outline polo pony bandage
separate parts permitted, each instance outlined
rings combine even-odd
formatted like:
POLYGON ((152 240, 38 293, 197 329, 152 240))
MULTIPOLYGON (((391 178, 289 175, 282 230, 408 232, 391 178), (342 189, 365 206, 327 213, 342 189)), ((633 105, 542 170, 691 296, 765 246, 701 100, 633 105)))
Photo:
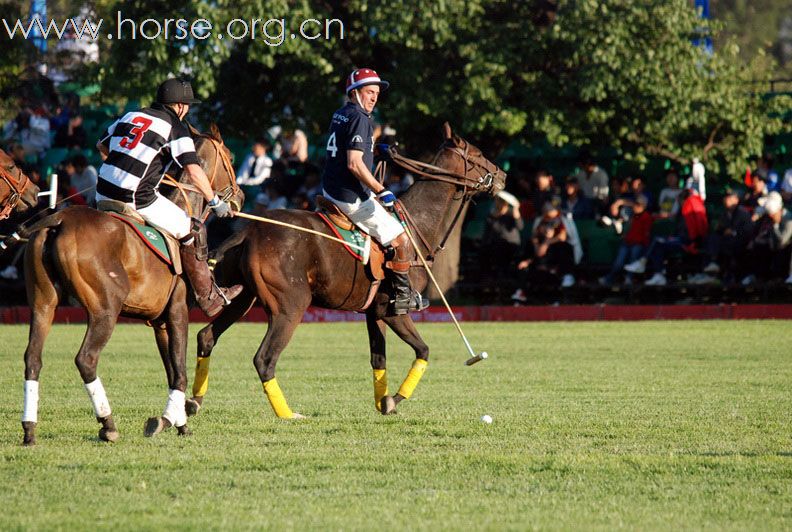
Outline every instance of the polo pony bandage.
POLYGON ((24 383, 24 406, 22 418, 22 422, 31 422, 36 423, 37 419, 39 399, 39 381, 27 380, 24 383))
POLYGON ((290 419, 293 417, 293 413, 287 403, 283 393, 279 386, 276 377, 263 383, 263 388, 272 408, 278 417, 284 419, 290 419))
POLYGON ((401 385, 398 394, 407 399, 409 399, 414 391, 426 370, 428 364, 427 360, 417 359, 413 362, 411 369, 409 371, 407 376, 401 385))
POLYGON ((388 389, 386 369, 373 369, 373 380, 374 390, 375 408, 379 411, 381 407, 380 403, 382 398, 388 395, 388 389))
POLYGON ((185 409, 185 393, 179 390, 171 389, 169 392, 169 398, 164 411, 162 417, 168 420, 173 426, 178 427, 184 426, 187 422, 187 417, 185 409))
POLYGON ((111 415, 111 411, 108 398, 107 398, 105 390, 98 376, 93 382, 84 384, 86 390, 93 405, 95 414, 97 418, 104 418, 111 415))
POLYGON ((203 397, 206 393, 208 389, 208 380, 210 357, 201 357, 197 357, 197 362, 194 381, 192 389, 192 393, 194 397, 203 397))

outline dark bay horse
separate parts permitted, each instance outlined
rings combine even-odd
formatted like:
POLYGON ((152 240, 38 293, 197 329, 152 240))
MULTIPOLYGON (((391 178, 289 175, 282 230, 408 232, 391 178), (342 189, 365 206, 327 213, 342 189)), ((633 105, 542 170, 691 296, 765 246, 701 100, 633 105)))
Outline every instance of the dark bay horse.
MULTIPOLYGON (((371 283, 366 274, 363 265, 336 243, 291 229, 251 222, 244 232, 231 238, 222 246, 215 272, 223 282, 241 283, 245 290, 198 334, 198 361, 192 399, 188 401, 187 412, 196 413, 203 401, 208 382, 209 357, 221 334, 245 314, 258 298, 269 314, 268 330, 254 358, 254 364, 273 410, 281 418, 303 417, 291 411, 275 378, 275 368, 280 354, 288 343, 308 306, 354 311, 364 306, 371 283)), ((496 193, 504 188, 506 174, 482 155, 479 149, 453 134, 449 125, 444 124, 445 138, 431 166, 413 161, 418 180, 402 197, 402 204, 412 219, 411 230, 420 237, 426 256, 434 254, 459 220, 467 201, 477 192, 496 193)), ((375 407, 384 414, 393 413, 398 402, 411 396, 426 367, 429 351, 409 315, 390 316, 386 314, 388 296, 382 292, 366 312, 375 394, 375 407), (386 325, 414 349, 416 360, 397 394, 389 396, 387 388, 385 335, 386 325)), ((330 234, 330 230, 316 214, 307 211, 276 210, 267 212, 268 217, 330 234)), ((412 286, 419 291, 426 287, 427 277, 425 270, 413 267, 410 274, 412 286)))
MULTIPOLYGON (((106 213, 86 207, 70 207, 43 220, 29 229, 30 237, 25 254, 25 269, 28 299, 32 310, 28 345, 25 354, 25 407, 23 416, 24 444, 34 445, 37 419, 38 381, 42 365, 42 348, 50 329, 58 302, 70 296, 86 309, 88 316, 87 330, 75 362, 92 400, 97 419, 101 425, 99 439, 114 442, 119 436, 104 390, 97 378, 97 366, 100 353, 110 338, 120 315, 150 321, 165 369, 170 390, 184 391, 187 383, 185 366, 188 320, 187 290, 185 281, 172 273, 168 265, 155 256, 127 224, 106 213)), ((242 204, 228 150, 214 127, 211 134, 196 135, 196 148, 203 167, 215 191, 222 196, 242 204)), ((202 196, 193 185, 173 180, 171 190, 163 190, 164 194, 194 217, 201 218, 207 207, 202 196)), ((149 419, 145 435, 151 435, 171 425, 160 417, 149 419)), ((181 435, 188 432, 186 424, 178 428, 181 435)))
POLYGON ((0 221, 8 217, 12 211, 22 212, 37 205, 38 199, 39 187, 26 176, 6 152, 0 149, 0 221))

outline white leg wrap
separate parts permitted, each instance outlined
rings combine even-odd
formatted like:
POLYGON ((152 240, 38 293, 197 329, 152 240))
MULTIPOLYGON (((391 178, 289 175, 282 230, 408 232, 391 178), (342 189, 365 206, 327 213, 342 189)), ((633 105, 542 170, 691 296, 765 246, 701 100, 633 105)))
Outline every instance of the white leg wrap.
POLYGON ((187 422, 187 417, 185 409, 185 393, 178 390, 171 389, 169 392, 169 398, 162 416, 169 421, 170 421, 173 426, 178 427, 184 426, 187 422))
POLYGON ((98 376, 93 382, 84 385, 86 390, 93 405, 95 414, 97 418, 103 418, 111 415, 111 411, 108 399, 106 395, 105 390, 98 376))
POLYGON ((37 419, 39 399, 39 381, 27 380, 24 383, 24 406, 22 418, 22 422, 30 422, 37 423, 37 419))

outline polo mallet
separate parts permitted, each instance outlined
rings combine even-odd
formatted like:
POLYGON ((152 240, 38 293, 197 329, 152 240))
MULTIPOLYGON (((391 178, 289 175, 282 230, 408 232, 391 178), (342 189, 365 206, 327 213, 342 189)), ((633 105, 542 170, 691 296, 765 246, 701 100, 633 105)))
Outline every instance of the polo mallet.
POLYGON ((466 360, 465 365, 470 366, 480 361, 488 358, 488 353, 484 351, 478 354, 475 353, 460 326, 454 314, 441 289, 423 255, 417 245, 409 229, 405 227, 406 232, 412 245, 416 252, 428 275, 438 292, 446 308, 470 355, 470 359, 466 360))
POLYGON ((40 197, 49 196, 49 208, 54 209, 56 205, 58 188, 58 175, 54 173, 51 176, 50 180, 51 182, 49 191, 45 192, 41 192, 37 195, 40 197))

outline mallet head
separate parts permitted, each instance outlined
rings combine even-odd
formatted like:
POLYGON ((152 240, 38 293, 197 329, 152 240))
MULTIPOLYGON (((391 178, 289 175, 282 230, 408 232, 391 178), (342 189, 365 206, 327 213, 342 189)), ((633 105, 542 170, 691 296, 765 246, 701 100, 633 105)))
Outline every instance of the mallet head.
POLYGON ((488 358, 488 352, 484 351, 475 356, 468 359, 465 363, 465 365, 470 366, 480 361, 484 360, 488 358))

